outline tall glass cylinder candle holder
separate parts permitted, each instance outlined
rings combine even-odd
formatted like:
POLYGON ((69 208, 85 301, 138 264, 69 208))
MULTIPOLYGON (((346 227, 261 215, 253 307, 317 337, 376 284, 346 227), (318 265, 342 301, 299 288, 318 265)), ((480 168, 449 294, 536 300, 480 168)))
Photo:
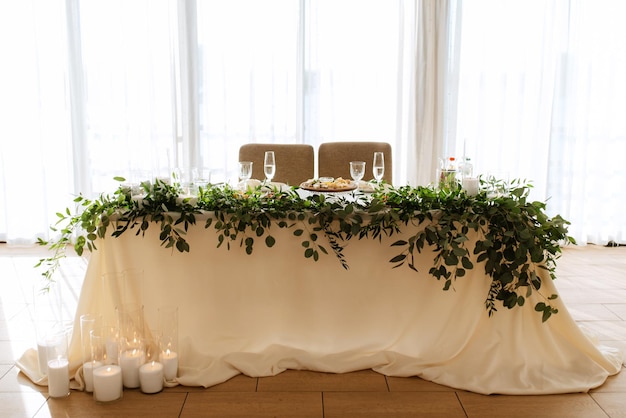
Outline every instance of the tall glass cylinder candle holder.
POLYGON ((67 335, 64 331, 51 336, 47 340, 47 354, 48 392, 50 397, 57 398, 66 397, 70 394, 69 383, 69 371, 68 350, 67 335))
POLYGON ((158 316, 159 330, 161 333, 161 350, 159 359, 164 368, 164 376, 166 381, 173 381, 177 377, 178 367, 178 307, 172 306, 165 306, 158 309, 158 316))
POLYGON ((123 386, 127 388, 140 388, 139 369, 145 362, 145 347, 143 339, 133 339, 121 338, 120 345, 119 364, 122 370, 122 374, 123 386))
POLYGON ((144 344, 146 360, 146 363, 153 361, 158 361, 160 354, 160 347, 162 336, 162 334, 160 330, 153 329, 146 333, 147 334, 144 340, 144 344))
POLYGON ((103 325, 95 328, 91 331, 92 339, 92 361, 93 359, 93 336, 96 335, 102 339, 103 349, 103 354, 97 359, 104 364, 119 364, 120 334, 117 325, 103 325))
POLYGON ((85 385, 85 391, 89 392, 93 392, 92 375, 92 365, 93 367, 92 359, 91 338, 91 334, 94 329, 99 326, 100 320, 98 315, 92 314, 85 314, 80 316, 80 332, 82 356, 82 372, 85 385))
POLYGON ((104 364, 100 361, 96 361, 91 356, 90 359, 84 362, 82 368, 83 379, 85 387, 84 386, 84 391, 90 393, 94 391, 93 384, 93 373, 94 369, 102 366, 104 364))
MULTIPOLYGON (((84 368, 85 381, 90 380, 93 388, 93 392, 94 400, 100 403, 105 403, 117 400, 122 397, 123 391, 122 369, 118 365, 109 363, 110 359, 112 327, 108 326, 104 326, 93 329, 90 337, 92 358, 88 367, 89 373, 84 368)), ((115 345, 117 351, 118 342, 116 340, 115 345)))
POLYGON ((138 341, 144 338, 144 310, 143 305, 135 303, 129 303, 118 306, 116 309, 117 322, 121 338, 132 341, 138 341))
MULTIPOLYGON (((80 316, 81 349, 82 351, 83 375, 84 381, 85 379, 85 372, 89 373, 91 378, 91 363, 92 359, 91 344, 91 332, 100 325, 100 317, 95 314, 85 314, 80 316)), ((88 392, 92 392, 93 388, 91 379, 89 386, 86 381, 85 382, 85 390, 88 392)))
POLYGON ((32 298, 33 318, 35 318, 35 328, 37 344, 39 373, 43 376, 47 375, 48 360, 47 355, 48 350, 47 341, 50 337, 61 331, 63 326, 62 305, 62 295, 61 288, 58 283, 51 286, 50 282, 38 281, 33 285, 32 292, 32 298))
POLYGON ((118 320, 117 309, 119 307, 130 305, 136 305, 141 306, 143 303, 143 270, 139 269, 127 269, 123 271, 105 272, 101 277, 102 292, 103 304, 112 306, 116 308, 116 312, 110 311, 114 315, 104 314, 102 319, 104 323, 111 324, 118 320))
POLYGON ((106 326, 96 327, 89 332, 90 350, 90 360, 83 363, 83 375, 85 386, 85 391, 90 392, 94 392, 93 381, 93 371, 96 369, 105 365, 107 356, 106 351, 106 344, 108 332, 108 329, 106 326))
POLYGON ((91 331, 100 325, 99 315, 94 314, 85 314, 80 316, 80 324, 81 342, 82 358, 83 362, 89 361, 91 357, 91 344, 90 340, 91 336, 91 331))

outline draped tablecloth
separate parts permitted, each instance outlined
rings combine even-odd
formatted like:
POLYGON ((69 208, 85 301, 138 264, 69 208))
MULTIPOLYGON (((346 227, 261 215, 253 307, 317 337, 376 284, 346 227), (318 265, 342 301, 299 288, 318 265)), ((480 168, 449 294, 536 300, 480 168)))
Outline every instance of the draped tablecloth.
MULTIPOLYGON (((416 258, 417 273, 406 266, 396 268, 388 261, 402 251, 390 243, 414 234, 421 226, 406 225, 401 235, 379 239, 351 239, 343 251, 350 269, 344 269, 321 234, 318 241, 331 252, 315 261, 305 257, 301 238, 293 236, 293 229, 268 228, 277 241, 271 249, 258 237, 251 256, 236 242, 217 248, 217 235, 213 228, 205 229, 202 217, 186 236, 191 252, 183 253, 160 246, 158 225, 153 224, 142 238, 130 231, 117 238, 108 237, 97 241, 98 248, 91 256, 79 300, 70 352, 70 366, 73 374, 81 365, 79 317, 94 312, 111 324, 115 319, 115 307, 123 297, 120 285, 107 278, 128 269, 143 270, 143 290, 137 294, 143 304, 147 327, 157 328, 157 308, 168 305, 179 306, 179 385, 210 387, 241 373, 254 377, 275 375, 289 368, 338 373, 369 369, 391 376, 415 376, 447 386, 485 394, 545 394, 587 391, 602 384, 608 376, 620 372, 623 354, 615 348, 598 346, 580 330, 559 298, 550 302, 560 311, 542 324, 542 315, 533 308, 542 297, 536 291, 523 306, 509 309, 497 304, 498 311, 490 318, 484 304, 491 284, 482 264, 473 259, 474 268, 456 280, 449 291, 428 273, 435 255, 428 247, 416 258)), ((25 354, 17 364, 29 377, 36 378, 36 362, 25 354)), ((546 271, 540 293, 546 297, 558 292, 546 271)))

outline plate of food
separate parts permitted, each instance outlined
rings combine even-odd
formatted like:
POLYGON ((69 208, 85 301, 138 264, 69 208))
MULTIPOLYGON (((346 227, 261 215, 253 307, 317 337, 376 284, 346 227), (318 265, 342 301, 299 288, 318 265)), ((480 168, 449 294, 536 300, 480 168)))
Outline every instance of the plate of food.
POLYGON ((377 184, 369 182, 363 181, 362 180, 359 184, 358 188, 360 192, 367 193, 372 193, 376 190, 377 184))
POLYGON ((353 181, 341 178, 325 178, 323 177, 319 179, 310 179, 300 185, 300 189, 301 188, 308 191, 323 192, 343 192, 355 190, 357 188, 357 184, 353 181))

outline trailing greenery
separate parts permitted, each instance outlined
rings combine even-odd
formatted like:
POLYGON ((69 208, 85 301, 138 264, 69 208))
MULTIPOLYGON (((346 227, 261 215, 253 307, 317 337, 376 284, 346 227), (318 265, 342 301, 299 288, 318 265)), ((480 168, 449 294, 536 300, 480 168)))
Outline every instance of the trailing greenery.
MULTIPOLYGON (((574 242, 567 234, 568 222, 559 216, 549 218, 545 213, 545 203, 527 200, 531 185, 517 180, 509 184, 499 181, 481 181, 481 193, 471 197, 458 185, 443 189, 407 186, 395 188, 384 185, 371 194, 356 193, 327 196, 323 193, 300 196, 296 187, 286 190, 264 186, 241 190, 225 185, 200 188, 197 196, 183 198, 181 187, 157 180, 154 184, 142 183, 140 198, 129 187, 121 186, 111 195, 102 195, 93 201, 81 195, 74 199, 75 209, 58 213, 59 221, 52 228, 58 237, 50 241, 39 240, 53 251, 51 257, 40 260, 37 266, 44 267, 44 275, 50 284, 67 247, 72 244, 78 254, 96 249, 97 241, 107 236, 116 237, 126 233, 144 234, 151 225, 159 225, 161 246, 183 252, 191 251, 185 238, 189 225, 196 225, 196 214, 214 212, 204 223, 204 228, 214 230, 217 235, 217 247, 243 246, 247 254, 252 254, 258 241, 269 248, 275 245, 274 228, 287 228, 301 240, 303 256, 314 261, 332 252, 346 270, 350 266, 343 252, 345 244, 352 239, 378 239, 396 236, 407 225, 422 225, 415 234, 406 239, 397 239, 390 244, 399 251, 390 261, 392 268, 407 267, 416 271, 420 268, 414 260, 417 254, 428 250, 434 254, 429 274, 442 283, 443 290, 452 289, 457 279, 462 278, 478 263, 492 280, 485 304, 490 316, 496 311, 498 303, 510 309, 524 304, 527 297, 541 289, 540 269, 547 270, 553 280, 562 242, 574 242)), ((545 321, 558 310, 549 304, 557 295, 546 295, 535 307, 545 321)))

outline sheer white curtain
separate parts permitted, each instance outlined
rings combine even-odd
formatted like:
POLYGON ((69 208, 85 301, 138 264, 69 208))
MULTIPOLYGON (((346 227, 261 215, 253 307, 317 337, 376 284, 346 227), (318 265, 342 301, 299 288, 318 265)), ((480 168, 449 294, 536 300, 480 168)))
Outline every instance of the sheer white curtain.
POLYGON ((136 180, 169 174, 176 166, 188 175, 194 166, 211 168, 214 182, 234 179, 238 147, 245 142, 309 143, 316 146, 323 141, 367 140, 392 142, 396 154, 394 180, 405 183, 408 163, 414 162, 406 152, 414 127, 412 83, 414 70, 416 0, 232 0, 140 0, 134 1, 32 0, 0 3, 1 50, 13 65, 2 65, 0 102, 4 131, 0 151, 0 240, 32 242, 35 236, 46 236, 56 212, 70 205, 75 193, 91 196, 115 189, 114 175, 136 180))
POLYGON ((73 188, 71 144, 66 67, 65 9, 63 0, 51 0, 42 2, 18 1, 0 3, 0 51, 2 58, 0 69, 0 147, 0 240, 9 240, 14 243, 32 243, 36 237, 45 236, 49 225, 56 220, 55 212, 67 205, 69 193, 73 188))
POLYGON ((414 102, 409 105, 415 108, 415 119, 407 118, 405 122, 415 127, 415 134, 407 141, 409 161, 407 168, 408 177, 414 185, 426 185, 434 183, 439 160, 449 154, 456 144, 454 132, 456 117, 459 50, 459 38, 461 22, 458 0, 442 0, 436 2, 420 1, 416 12, 417 22, 413 27, 415 31, 417 40, 415 54, 411 61, 415 61, 414 76, 414 102))
POLYGON ((298 113, 301 108, 298 103, 299 58, 300 2, 290 0, 275 0, 261 1, 249 0, 221 1, 199 0, 197 16, 199 71, 199 164, 212 170, 212 181, 229 181, 236 175, 239 146, 248 142, 279 143, 294 143, 302 141, 299 136, 298 113))
POLYGON ((57 221, 56 213, 71 205, 75 195, 82 193, 90 197, 115 189, 114 176, 137 177, 169 164, 175 155, 178 126, 175 88, 171 15, 173 2, 169 0, 88 2, 76 0, 32 0, 0 2, 0 49, 7 62, 0 70, 0 112, 4 132, 0 144, 0 240, 12 243, 33 243, 36 237, 47 237, 50 225, 57 221))
POLYGON ((413 0, 320 0, 216 1, 148 0, 136 1, 32 0, 0 3, 0 45, 6 64, 0 68, 0 116, 4 130, 0 144, 0 240, 31 242, 36 236, 45 236, 57 210, 63 209, 77 192, 91 195, 114 188, 113 176, 122 175, 132 179, 167 174, 175 167, 206 166, 214 171, 216 181, 233 179, 239 146, 246 142, 299 142, 317 145, 322 141, 370 140, 391 142, 395 149, 394 177, 398 183, 425 184, 433 179, 437 159, 448 154, 472 157, 477 172, 534 181, 534 198, 548 200, 548 210, 572 221, 571 232, 581 242, 625 242, 624 202, 626 122, 622 115, 626 105, 625 27, 620 20, 626 6, 619 0, 526 0, 421 1, 413 0))
POLYGON ((456 121, 456 154, 472 157, 477 173, 532 180, 535 186, 533 198, 547 200, 550 214, 559 213, 572 222, 570 232, 581 243, 591 242, 603 244, 611 240, 623 243, 626 239, 626 217, 621 209, 626 202, 619 185, 626 183, 626 168, 620 161, 626 149, 626 122, 621 115, 626 108, 626 48, 623 42, 626 30, 619 17, 626 14, 626 5, 618 0, 591 1, 587 0, 557 1, 478 0, 462 3, 462 31, 458 111, 456 121))
POLYGON ((212 168, 216 181, 231 180, 236 173, 237 152, 240 145, 246 142, 308 143, 316 146, 325 141, 383 141, 392 143, 397 156, 394 178, 401 182, 406 182, 406 164, 403 158, 409 134, 404 128, 411 103, 406 99, 408 79, 413 73, 415 61, 405 59, 409 51, 414 51, 415 0, 299 0, 270 0, 261 2, 253 0, 219 1, 199 0, 197 18, 199 65, 199 114, 200 150, 198 163, 212 168))
POLYGON ((77 74, 72 77, 76 100, 72 103, 74 115, 84 118, 84 131, 74 131, 75 157, 86 161, 83 172, 90 180, 78 184, 79 190, 89 195, 114 189, 116 184, 112 177, 119 175, 132 180, 145 180, 152 175, 167 176, 177 164, 177 147, 180 137, 180 122, 178 115, 177 84, 174 53, 177 30, 176 22, 171 16, 176 16, 175 3, 169 0, 138 0, 132 1, 117 0, 97 2, 76 2, 79 10, 69 39, 80 43, 80 55, 74 55, 70 69, 75 68, 85 76, 82 84, 76 82, 77 74))
POLYGON ((626 195, 623 188, 626 183, 626 165, 623 160, 626 155, 626 68, 626 28, 623 19, 626 14, 626 3, 618 0, 581 1, 572 1, 570 12, 569 28, 566 47, 559 63, 559 76, 550 142, 550 155, 548 177, 548 195, 552 197, 550 204, 552 211, 560 213, 572 222, 570 230, 580 242, 604 244, 610 241, 626 245, 626 195))

